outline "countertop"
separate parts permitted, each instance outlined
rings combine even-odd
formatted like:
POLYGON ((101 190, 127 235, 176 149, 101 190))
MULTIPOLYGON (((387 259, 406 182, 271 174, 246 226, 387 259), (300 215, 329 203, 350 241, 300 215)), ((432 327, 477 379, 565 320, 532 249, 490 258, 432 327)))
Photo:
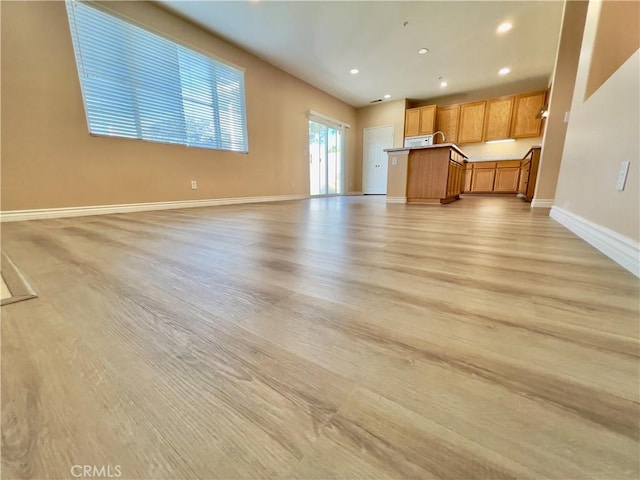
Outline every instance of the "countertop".
POLYGON ((389 153, 396 152, 415 150, 429 149, 442 148, 452 148, 465 158, 468 158, 466 154, 463 153, 457 145, 450 143, 443 143, 441 144, 431 145, 427 146, 413 147, 404 147, 385 149, 384 151, 389 153))

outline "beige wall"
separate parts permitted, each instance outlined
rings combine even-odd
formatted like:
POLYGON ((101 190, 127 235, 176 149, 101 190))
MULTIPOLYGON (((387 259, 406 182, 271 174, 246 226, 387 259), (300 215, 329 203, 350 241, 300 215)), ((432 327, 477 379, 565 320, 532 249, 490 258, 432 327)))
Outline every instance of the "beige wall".
POLYGON ((399 201, 406 202, 408 167, 408 158, 409 150, 404 150, 397 152, 389 152, 388 157, 387 197, 387 201, 399 201))
POLYGON ((602 3, 591 59, 587 84, 585 91, 585 100, 595 91, 640 47, 640 2, 624 0, 620 1, 608 0, 602 3))
POLYGON ((349 191, 357 192, 362 191, 362 173, 363 151, 363 130, 366 128, 392 125, 394 128, 394 147, 399 147, 403 146, 404 138, 404 125, 406 105, 405 99, 385 102, 357 109, 356 116, 357 120, 356 151, 356 157, 358 181, 353 183, 349 191))
MULTIPOLYGON (((352 125, 356 125, 356 112, 354 108, 154 5, 147 2, 114 2, 108 6, 173 38, 245 68, 249 147, 249 155, 121 139, 92 137, 88 134, 64 2, 23 2, 1 1, 1 81, 2 111, 1 136, 2 210, 30 209, 299 193, 308 194, 308 134, 307 111, 312 109, 352 125), (190 190, 190 180, 198 180, 198 190, 190 190)), ((356 128, 351 128, 346 132, 347 154, 347 182, 360 182, 359 166, 356 162, 356 128)))
POLYGON ((534 196, 535 200, 550 200, 554 199, 562 154, 564 146, 567 127, 565 120, 565 112, 570 111, 573 94, 584 27, 588 5, 588 1, 571 1, 565 2, 560 40, 557 52, 549 104, 549 116, 547 120, 542 144, 541 159, 534 196))
POLYGON ((481 160, 519 159, 521 159, 529 150, 533 146, 541 145, 542 137, 518 139, 513 142, 490 144, 483 143, 460 144, 460 148, 469 158, 470 162, 481 160))
MULTIPOLYGON (((640 240, 640 92, 640 51, 636 50, 590 97, 584 100, 601 5, 600 0, 592 0, 589 4, 573 97, 570 120, 568 125, 557 188, 555 205, 636 241, 640 240), (626 188, 621 192, 616 190, 616 180, 621 162, 627 160, 631 162, 626 188)), ((609 48, 616 48, 615 32, 599 35, 598 41, 610 42, 609 48)), ((628 16, 625 24, 616 28, 639 28, 640 19, 628 16)))

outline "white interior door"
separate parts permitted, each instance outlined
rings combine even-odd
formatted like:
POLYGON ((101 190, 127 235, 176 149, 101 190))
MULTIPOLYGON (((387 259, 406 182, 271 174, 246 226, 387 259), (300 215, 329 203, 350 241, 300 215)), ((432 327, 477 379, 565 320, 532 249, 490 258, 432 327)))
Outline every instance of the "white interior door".
POLYGON ((387 154, 382 150, 393 147, 394 127, 390 125, 388 126, 365 128, 363 134, 363 194, 387 194, 387 177, 388 167, 387 154))

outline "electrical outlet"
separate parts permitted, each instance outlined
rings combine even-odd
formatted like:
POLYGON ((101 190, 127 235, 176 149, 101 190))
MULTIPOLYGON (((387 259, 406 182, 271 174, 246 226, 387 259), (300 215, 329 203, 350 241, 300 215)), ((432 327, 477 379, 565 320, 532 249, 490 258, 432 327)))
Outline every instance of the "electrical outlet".
POLYGON ((192 180, 191 183, 191 188, 192 190, 196 190, 197 188, 197 182, 196 180, 192 180))
POLYGON ((566 111, 564 117, 564 123, 568 123, 569 121, 570 116, 570 112, 568 111, 566 111))
POLYGON ((396 165, 398 164, 398 160, 397 157, 392 157, 392 165, 396 165))
POLYGON ((623 161, 620 166, 620 169, 618 175, 616 187, 617 191, 623 191, 625 186, 626 181, 630 164, 630 161, 623 161))

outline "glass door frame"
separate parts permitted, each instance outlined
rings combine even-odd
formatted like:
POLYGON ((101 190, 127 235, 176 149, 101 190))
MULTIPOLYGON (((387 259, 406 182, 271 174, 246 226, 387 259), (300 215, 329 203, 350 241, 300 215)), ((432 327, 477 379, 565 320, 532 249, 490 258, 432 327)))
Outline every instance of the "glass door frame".
POLYGON ((335 196, 344 195, 345 187, 345 129, 343 125, 336 124, 330 121, 310 115, 308 119, 309 131, 308 144, 309 142, 309 192, 311 197, 335 196), (316 153, 320 158, 320 165, 314 164, 314 153, 312 150, 312 132, 311 134, 312 122, 324 129, 324 138, 321 138, 319 142, 314 142, 318 147, 316 153), (335 176, 334 188, 330 190, 331 182, 329 177, 330 169, 330 163, 334 164, 335 176), (318 168, 318 174, 315 178, 318 183, 318 193, 314 193, 314 184, 313 169, 318 168), (337 158, 332 162, 328 161, 331 153, 336 153, 337 158), (335 152, 330 152, 331 147, 335 147, 335 152), (330 136, 330 131, 334 131, 336 134, 330 136), (331 136, 336 140, 330 143, 331 136), (322 147, 325 152, 319 152, 322 147))

